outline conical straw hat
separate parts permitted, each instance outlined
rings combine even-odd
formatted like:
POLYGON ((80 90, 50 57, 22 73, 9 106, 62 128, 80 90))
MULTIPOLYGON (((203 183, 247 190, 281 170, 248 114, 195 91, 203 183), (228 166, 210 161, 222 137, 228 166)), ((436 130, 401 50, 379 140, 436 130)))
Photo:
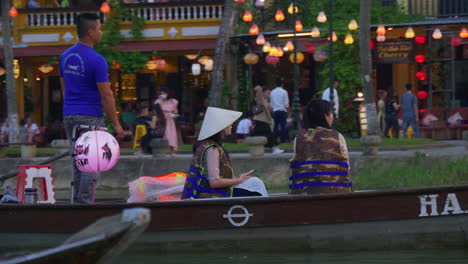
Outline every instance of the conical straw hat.
POLYGON ((221 131, 228 126, 236 121, 242 114, 242 112, 235 111, 229 110, 213 107, 208 107, 202 124, 199 136, 198 135, 198 140, 203 140, 212 136, 221 131))

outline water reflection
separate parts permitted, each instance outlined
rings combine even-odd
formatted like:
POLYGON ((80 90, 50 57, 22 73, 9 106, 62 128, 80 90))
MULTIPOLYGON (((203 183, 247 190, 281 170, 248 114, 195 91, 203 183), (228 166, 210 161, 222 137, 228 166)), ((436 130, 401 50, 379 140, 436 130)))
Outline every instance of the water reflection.
POLYGON ((330 252, 324 253, 310 252, 270 253, 253 253, 249 252, 245 254, 241 252, 227 253, 190 253, 153 254, 149 251, 143 251, 132 248, 124 253, 115 263, 167 263, 165 264, 186 263, 223 264, 260 264, 309 263, 332 264, 349 264, 353 263, 368 264, 393 264, 397 263, 402 264, 420 264, 461 263, 468 263, 468 249, 444 250, 435 250, 431 249, 419 250, 379 251, 343 252, 330 252))

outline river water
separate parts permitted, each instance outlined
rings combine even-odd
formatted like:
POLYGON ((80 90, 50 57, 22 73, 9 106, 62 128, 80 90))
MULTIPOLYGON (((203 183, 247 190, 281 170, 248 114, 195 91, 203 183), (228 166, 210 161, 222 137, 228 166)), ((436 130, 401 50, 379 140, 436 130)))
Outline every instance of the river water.
POLYGON ((205 253, 182 253, 160 254, 153 254, 149 251, 131 248, 119 256, 114 263, 124 264, 125 263, 155 263, 174 264, 178 263, 185 264, 189 263, 193 264, 197 263, 210 264, 270 264, 309 263, 332 264, 349 264, 353 263, 368 264, 415 264, 468 263, 468 249, 452 249, 436 250, 432 249, 414 250, 365 251, 351 252, 328 252, 324 253, 314 252, 262 253, 242 252, 224 253, 209 252, 205 253))

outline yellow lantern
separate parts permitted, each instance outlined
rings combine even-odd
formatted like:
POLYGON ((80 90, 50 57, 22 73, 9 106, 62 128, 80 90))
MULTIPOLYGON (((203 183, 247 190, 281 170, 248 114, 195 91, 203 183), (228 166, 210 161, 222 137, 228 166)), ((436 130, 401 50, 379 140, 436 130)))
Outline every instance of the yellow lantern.
POLYGON ((348 29, 351 30, 356 30, 358 29, 358 25, 355 19, 352 19, 348 25, 348 29))
POLYGON ((270 56, 277 56, 277 52, 278 54, 277 49, 275 46, 274 46, 272 46, 269 53, 270 56))
POLYGON ((467 28, 463 27, 460 32, 459 35, 461 38, 467 38, 468 36, 468 32, 467 28))
MULTIPOLYGON (((304 60, 304 54, 301 52, 297 52, 296 55, 296 60, 297 64, 299 64, 303 62, 304 60)), ((289 60, 292 62, 290 63, 294 63, 294 53, 292 53, 291 55, 290 53, 289 60)))
POLYGON ((267 43, 266 41, 262 48, 262 51, 266 53, 270 52, 272 47, 271 48, 271 44, 267 41, 267 43))
POLYGON ((254 24, 250 27, 249 32, 250 35, 255 35, 259 33, 259 29, 257 25, 255 24, 254 24))
POLYGON ((246 64, 254 64, 258 63, 259 58, 258 55, 257 55, 253 53, 249 53, 245 55, 243 59, 246 64))
POLYGON ((354 42, 354 40, 351 34, 348 33, 345 38, 344 43, 348 45, 353 44, 354 42))
POLYGON ((157 64, 155 60, 151 60, 146 63, 146 66, 149 70, 153 70, 157 69, 157 64))
POLYGON ((38 70, 45 74, 49 73, 50 72, 54 69, 51 65, 47 64, 45 64, 41 65, 38 69, 40 69, 38 70))
POLYGON ((278 10, 275 15, 275 21, 279 22, 284 21, 285 17, 285 16, 282 10, 278 10))
POLYGON ((288 8, 288 12, 289 14, 298 13, 299 11, 298 7, 293 5, 293 3, 291 3, 288 8))
POLYGON ((252 13, 250 11, 246 10, 244 13, 243 17, 243 21, 246 22, 251 22, 253 19, 252 13))
POLYGON ((406 32, 405 35, 406 38, 413 38, 415 37, 415 33, 411 26, 409 27, 408 28, 406 32))
POLYGON ((317 21, 320 23, 325 23, 327 20, 327 18, 324 12, 322 11, 320 11, 317 17, 317 21))
POLYGON ((376 30, 376 34, 380 35, 384 35, 386 33, 385 26, 383 25, 379 25, 376 30))
POLYGON ((285 50, 288 51, 292 51, 294 50, 294 46, 292 42, 291 41, 287 41, 286 45, 285 46, 285 50))
POLYGON ((303 26, 300 20, 297 20, 295 24, 295 31, 301 31, 303 30, 303 26))
POLYGON ((317 27, 313 27, 313 28, 311 32, 311 36, 314 38, 320 37, 320 31, 317 27))

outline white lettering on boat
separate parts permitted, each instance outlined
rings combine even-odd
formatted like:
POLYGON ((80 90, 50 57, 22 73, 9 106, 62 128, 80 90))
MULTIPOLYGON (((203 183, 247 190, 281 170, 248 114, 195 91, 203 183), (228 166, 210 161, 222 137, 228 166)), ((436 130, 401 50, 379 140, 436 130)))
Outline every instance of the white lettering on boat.
POLYGON ((249 212, 246 207, 245 207, 241 205, 233 205, 228 211, 228 213, 223 215, 223 218, 227 218, 232 225, 238 227, 244 226, 248 221, 253 214, 249 213, 249 212), (240 222, 238 222, 234 221, 234 218, 243 218, 241 217, 245 218, 240 222), (235 209, 239 209, 243 212, 241 214, 237 213, 233 213, 235 209))
POLYGON ((419 215, 420 217, 427 216, 428 216, 427 211, 427 206, 430 206, 431 214, 429 215, 434 216, 435 216, 439 215, 437 211, 437 199, 438 195, 437 194, 433 194, 431 195, 422 195, 418 197, 420 198, 421 210, 419 215), (428 198, 429 196, 430 200, 428 202, 428 198))
MULTIPOLYGON (((423 195, 419 196, 420 202, 420 212, 419 217, 434 216, 438 216, 439 212, 437 206, 437 200, 440 195, 434 194, 429 195, 423 195)), ((448 193, 445 204, 443 210, 440 215, 460 214, 464 214, 468 212, 461 209, 460 205, 455 193, 448 193)))

